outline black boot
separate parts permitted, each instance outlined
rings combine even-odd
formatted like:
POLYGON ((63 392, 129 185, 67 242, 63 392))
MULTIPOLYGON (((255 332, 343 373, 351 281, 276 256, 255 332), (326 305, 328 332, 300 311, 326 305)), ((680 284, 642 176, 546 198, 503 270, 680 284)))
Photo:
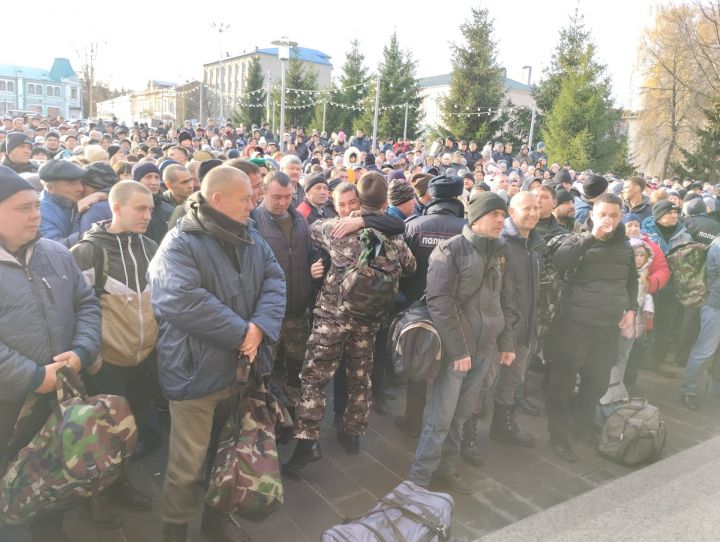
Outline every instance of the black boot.
POLYGON ((172 523, 166 522, 163 524, 162 537, 162 542, 187 542, 187 535, 188 525, 185 523, 172 523))
POLYGON ((318 460, 322 458, 322 451, 318 442, 314 440, 298 439, 296 447, 290 459, 283 465, 282 470, 285 473, 290 473, 301 469, 306 465, 311 462, 318 460))
POLYGON ((337 430, 337 438, 344 448, 346 452, 351 455, 356 455, 360 453, 359 437, 356 435, 348 434, 341 430, 337 430))
POLYGON ((482 467, 484 463, 484 459, 480 453, 478 438, 478 418, 472 417, 463 424, 463 431, 461 443, 461 458, 469 465, 477 467, 482 467))
POLYGON ((134 511, 146 511, 152 509, 152 499, 132 485, 124 472, 117 481, 107 488, 104 493, 112 504, 125 510, 134 511))
POLYGON ((521 430, 516 424, 514 418, 514 408, 505 406, 495 403, 492 422, 490 430, 490 437, 496 440, 504 441, 518 446, 527 447, 532 447, 535 443, 535 436, 521 430))
MULTIPOLYGON (((277 440, 278 444, 288 444, 292 439, 293 434, 294 430, 294 425, 288 426, 282 426, 278 429, 277 436, 277 440)), ((293 423, 296 419, 295 414, 295 406, 287 406, 287 410, 293 423)))
POLYGON ((203 514, 201 522, 201 531, 206 537, 219 542, 250 542, 251 538, 244 528, 229 515, 206 505, 203 514))
POLYGON ((124 524, 124 517, 121 511, 111 504, 108 499, 102 493, 87 500, 85 507, 89 515, 90 520, 94 527, 100 529, 116 529, 120 527, 124 524))

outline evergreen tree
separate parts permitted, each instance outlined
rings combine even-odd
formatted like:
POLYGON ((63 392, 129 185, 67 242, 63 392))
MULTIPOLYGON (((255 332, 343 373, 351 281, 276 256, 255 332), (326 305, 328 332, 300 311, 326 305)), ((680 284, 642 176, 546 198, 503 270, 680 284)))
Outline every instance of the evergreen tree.
POLYGON ((705 126, 695 128, 696 147, 693 153, 681 148, 684 163, 673 163, 672 168, 676 175, 702 181, 706 181, 715 184, 720 183, 720 98, 716 98, 711 108, 703 109, 706 120, 705 126))
MULTIPOLYGON (((380 108, 378 124, 378 140, 388 137, 398 138, 403 136, 405 113, 405 103, 408 103, 408 114, 407 135, 409 139, 416 136, 419 127, 420 109, 422 101, 416 75, 417 63, 413 58, 410 51, 401 51, 396 32, 391 37, 390 42, 383 50, 383 59, 379 65, 380 81, 380 108)), ((370 88, 363 103, 363 113, 356 121, 352 129, 361 129, 370 137, 373 129, 375 94, 376 84, 371 79, 370 88)))
POLYGON ((627 136, 621 136, 619 139, 619 148, 614 162, 611 167, 610 171, 622 178, 625 178, 631 176, 636 172, 636 168, 633 162, 633 157, 630 152, 628 138, 627 136))
POLYGON ((343 130, 347 132, 351 132, 357 120, 363 112, 357 108, 361 103, 362 99, 367 93, 367 86, 369 81, 368 70, 364 64, 364 56, 360 51, 359 41, 354 39, 351 43, 351 48, 346 57, 338 83, 338 91, 333 94, 333 102, 347 106, 343 108, 333 107, 339 110, 337 117, 333 125, 328 127, 334 131, 343 130))
POLYGON ((243 105, 238 107, 232 118, 238 123, 244 123, 248 128, 254 124, 260 126, 265 118, 269 118, 269 113, 265 113, 266 100, 265 85, 260 62, 258 55, 254 55, 248 69, 247 80, 244 91, 240 100, 243 105))
POLYGON ((492 138, 503 126, 502 118, 497 114, 477 114, 491 110, 497 110, 501 105, 504 95, 503 70, 497 65, 496 54, 496 44, 493 40, 492 33, 493 21, 489 18, 487 9, 472 9, 472 17, 460 27, 465 44, 451 44, 452 63, 453 67, 449 96, 441 102, 441 108, 443 121, 448 131, 457 137, 477 140, 480 146, 492 138))
POLYGON ((538 96, 551 106, 544 110, 546 115, 545 125, 541 132, 550 160, 557 162, 570 161, 574 168, 588 168, 603 172, 608 171, 616 161, 621 145, 614 126, 620 117, 620 112, 613 105, 610 80, 605 74, 605 68, 595 60, 595 47, 582 27, 582 20, 577 14, 571 20, 572 26, 576 26, 575 30, 567 29, 560 34, 563 39, 569 39, 571 43, 559 43, 553 62, 562 68, 540 85, 538 96), (572 62, 559 61, 572 57, 572 62), (578 35, 583 39, 582 43, 577 43, 578 35))

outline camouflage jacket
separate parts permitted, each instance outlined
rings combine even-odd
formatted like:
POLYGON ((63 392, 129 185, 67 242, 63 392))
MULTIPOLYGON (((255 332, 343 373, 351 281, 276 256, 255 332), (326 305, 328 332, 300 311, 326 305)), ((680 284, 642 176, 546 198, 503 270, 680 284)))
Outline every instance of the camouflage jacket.
MULTIPOLYGON (((311 240, 315 243, 317 247, 326 251, 330 255, 331 264, 317 299, 314 311, 315 315, 323 317, 333 317, 338 315, 340 284, 346 270, 358 260, 363 248, 359 232, 340 238, 333 238, 331 233, 340 218, 315 221, 310 227, 311 240)), ((414 273, 416 269, 416 262, 415 258, 401 235, 382 232, 393 245, 397 252, 400 263, 402 276, 414 273)), ((377 214, 382 214, 365 211, 355 211, 349 216, 361 216, 377 214)))

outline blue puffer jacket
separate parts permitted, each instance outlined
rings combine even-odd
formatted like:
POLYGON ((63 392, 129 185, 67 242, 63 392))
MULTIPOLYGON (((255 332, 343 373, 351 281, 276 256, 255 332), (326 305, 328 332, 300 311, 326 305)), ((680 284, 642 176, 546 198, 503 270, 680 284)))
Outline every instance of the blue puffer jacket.
POLYGON ((80 224, 76 205, 68 199, 50 193, 45 190, 40 195, 40 201, 41 223, 40 230, 42 237, 56 241, 69 248, 75 244, 80 238, 80 224))
POLYGON ((649 236, 649 238, 660 247, 666 256, 673 248, 678 246, 693 242, 693 238, 688 232, 682 223, 678 222, 674 233, 669 241, 665 240, 656 223, 652 216, 643 221, 641 225, 641 231, 649 236))
POLYGON ((223 249, 219 240, 200 225, 194 212, 189 212, 165 237, 150 265, 148 273, 153 307, 159 328, 157 349, 160 385, 169 400, 184 400, 200 398, 229 387, 234 383, 238 359, 238 350, 244 340, 249 324, 254 323, 263 331, 264 337, 255 361, 264 375, 273 369, 269 346, 278 340, 285 310, 286 291, 284 274, 269 246, 253 226, 246 228, 246 241, 239 251, 240 273, 223 249))
POLYGON ((101 332, 100 307, 93 289, 87 284, 69 251, 56 242, 40 238, 28 249, 23 263, 0 247, 0 401, 21 401, 29 391, 36 389, 44 380, 45 371, 43 366, 51 362, 54 356, 72 350, 78 354, 84 367, 95 361, 100 346, 101 332))

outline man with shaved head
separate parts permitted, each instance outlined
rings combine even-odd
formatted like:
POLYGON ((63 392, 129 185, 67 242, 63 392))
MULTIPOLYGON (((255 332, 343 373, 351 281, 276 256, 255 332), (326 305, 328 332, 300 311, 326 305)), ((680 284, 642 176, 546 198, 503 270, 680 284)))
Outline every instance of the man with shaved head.
MULTIPOLYGON (((513 330, 515 358, 506 364, 496 355, 486 374, 483 389, 488 389, 496 381, 494 397, 495 402, 490 432, 491 438, 519 446, 530 447, 534 445, 534 436, 523 431, 517 426, 514 418, 516 389, 524 381, 526 362, 536 340, 536 307, 538 295, 540 263, 545 244, 542 238, 535 230, 539 217, 538 197, 534 194, 526 191, 517 194, 511 199, 509 210, 501 237, 507 246, 506 268, 512 275, 513 304, 517 320, 513 330)), ((477 458, 477 450, 470 452, 469 440, 477 441, 478 414, 484 397, 481 392, 474 415, 465 425, 461 452, 464 459, 477 458)))
MULTIPOLYGON (((270 248, 255 228, 246 227, 254 202, 251 182, 247 175, 236 167, 216 166, 204 178, 201 189, 187 200, 188 212, 166 236, 150 266, 149 273, 153 308, 159 329, 157 351, 160 384, 169 403, 172 420, 167 471, 161 501, 161 511, 164 523, 162 540, 166 542, 186 540, 188 523, 195 518, 199 502, 198 489, 209 444, 216 405, 236 393, 238 364, 247 364, 260 375, 268 375, 273 367, 269 347, 278 340, 285 310, 286 296, 284 274, 270 248)), ((227 515, 206 504, 202 519, 202 531, 209 538, 226 541, 243 540, 246 535, 240 526, 227 515)))

